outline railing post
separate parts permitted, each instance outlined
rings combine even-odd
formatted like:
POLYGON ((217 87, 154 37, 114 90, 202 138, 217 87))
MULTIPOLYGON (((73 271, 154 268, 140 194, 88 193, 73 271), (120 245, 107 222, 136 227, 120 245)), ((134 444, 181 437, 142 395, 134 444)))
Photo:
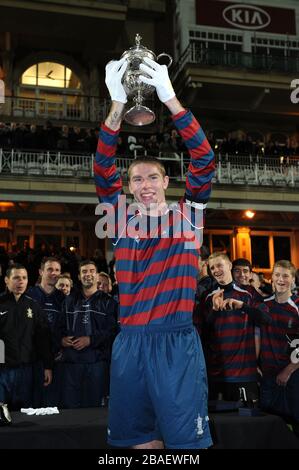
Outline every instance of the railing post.
POLYGON ((292 165, 288 168, 290 168, 291 180, 290 182, 293 187, 295 185, 294 178, 294 166, 292 165))
POLYGON ((11 154, 11 166, 10 168, 12 174, 13 171, 14 157, 14 149, 12 149, 11 154))
POLYGON ((217 168, 217 173, 218 181, 221 182, 221 178, 222 166, 221 160, 219 160, 217 168))
POLYGON ((90 162, 91 168, 91 176, 94 177, 94 169, 93 164, 95 156, 93 153, 91 156, 90 162))
POLYGON ((61 171, 61 154, 62 153, 58 152, 57 157, 57 163, 58 171, 58 175, 60 175, 61 171))
POLYGON ((184 177, 184 156, 183 152, 181 152, 180 156, 180 160, 181 176, 181 181, 183 181, 184 177))
POLYGON ((47 157, 46 170, 46 174, 49 174, 49 170, 50 158, 50 153, 51 152, 47 151, 47 157))
POLYGON ((255 178, 255 183, 258 184, 258 165, 256 162, 254 166, 255 170, 254 168, 255 178))
POLYGON ((62 114, 64 118, 65 118, 69 117, 67 115, 67 96, 65 95, 63 95, 63 109, 62 114))

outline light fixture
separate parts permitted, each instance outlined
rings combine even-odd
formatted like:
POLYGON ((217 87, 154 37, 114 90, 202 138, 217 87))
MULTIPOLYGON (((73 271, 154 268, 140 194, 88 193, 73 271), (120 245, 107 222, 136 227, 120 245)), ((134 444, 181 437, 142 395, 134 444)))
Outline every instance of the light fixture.
POLYGON ((249 219, 255 218, 254 217, 256 213, 254 211, 250 210, 246 210, 245 212, 245 216, 249 219))
POLYGON ((14 203, 13 202, 5 201, 0 201, 0 211, 3 212, 7 210, 12 209, 14 207, 14 203))

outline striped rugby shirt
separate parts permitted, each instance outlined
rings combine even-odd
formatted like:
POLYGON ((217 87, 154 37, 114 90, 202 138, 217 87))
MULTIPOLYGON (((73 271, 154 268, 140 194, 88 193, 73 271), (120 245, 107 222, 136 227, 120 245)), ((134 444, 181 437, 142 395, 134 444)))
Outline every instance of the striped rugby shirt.
POLYGON ((256 381, 257 377, 257 363, 255 347, 254 332, 255 320, 260 320, 263 318, 258 309, 253 307, 253 301, 251 293, 232 282, 224 286, 220 286, 216 289, 207 295, 204 302, 205 306, 202 310, 202 340, 204 347, 208 373, 210 380, 220 382, 249 382, 256 381), (215 311, 212 308, 212 296, 220 289, 224 289, 223 298, 226 299, 230 298, 245 302, 242 309, 215 311))
MULTIPOLYGON (((198 269, 199 244, 190 246, 190 239, 185 233, 179 238, 171 238, 178 219, 188 225, 188 231, 192 230, 189 217, 182 217, 184 201, 191 207, 191 217, 198 211, 204 212, 211 190, 211 182, 214 172, 214 154, 198 122, 190 111, 183 111, 173 117, 174 123, 183 139, 191 157, 186 178, 186 188, 184 196, 174 209, 170 209, 167 215, 155 219, 159 236, 123 237, 119 232, 115 244, 116 267, 120 298, 120 322, 122 326, 152 325, 168 324, 172 326, 182 326, 191 325, 198 269), (160 235, 166 232, 167 236, 160 235)), ((122 183, 120 175, 115 165, 115 155, 119 131, 114 131, 102 124, 94 166, 94 170, 97 193, 101 202, 110 203, 117 207, 119 197, 122 191, 122 183)), ((135 218, 149 217, 138 213, 125 219, 130 221, 135 218)))
POLYGON ((264 303, 258 308, 262 309, 271 316, 273 322, 269 325, 262 325, 261 330, 261 353, 260 362, 263 375, 276 375, 290 363, 291 348, 289 346, 287 336, 292 340, 294 337, 299 338, 299 296, 293 295, 284 303, 278 303, 275 299, 275 294, 271 297, 264 299, 264 303))

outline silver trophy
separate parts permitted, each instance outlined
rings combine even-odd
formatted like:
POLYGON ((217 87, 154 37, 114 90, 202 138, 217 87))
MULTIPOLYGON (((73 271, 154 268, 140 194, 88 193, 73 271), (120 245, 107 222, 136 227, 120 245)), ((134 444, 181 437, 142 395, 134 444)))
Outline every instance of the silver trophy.
POLYGON ((122 83, 129 99, 131 97, 136 104, 126 112, 124 116, 125 121, 131 125, 140 126, 147 125, 151 123, 155 120, 155 116, 154 112, 142 104, 145 98, 153 93, 156 88, 141 81, 139 78, 140 74, 151 78, 149 75, 142 71, 139 67, 145 57, 147 57, 157 62, 163 55, 169 59, 168 68, 172 63, 172 57, 168 54, 162 53, 157 56, 150 50, 140 44, 142 37, 137 33, 135 37, 136 45, 127 50, 122 54, 122 58, 126 58, 128 62, 127 68, 122 80, 122 83))

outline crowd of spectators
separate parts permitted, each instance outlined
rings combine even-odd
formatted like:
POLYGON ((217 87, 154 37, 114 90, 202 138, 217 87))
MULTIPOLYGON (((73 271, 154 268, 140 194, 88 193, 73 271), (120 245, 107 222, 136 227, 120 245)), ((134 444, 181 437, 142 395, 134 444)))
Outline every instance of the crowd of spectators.
MULTIPOLYGON (((92 128, 70 127, 66 125, 59 127, 54 126, 49 120, 43 127, 33 124, 29 125, 25 123, 0 123, 0 148, 6 149, 31 150, 43 150, 89 154, 95 152, 98 138, 99 127, 92 128)), ((270 157, 295 156, 299 154, 299 141, 296 135, 290 136, 282 135, 277 139, 269 133, 265 136, 247 133, 240 131, 227 132, 207 131, 207 137, 216 154, 221 156, 230 155, 270 157)), ((186 151, 182 141, 176 130, 166 130, 156 134, 136 133, 132 135, 128 132, 122 132, 119 137, 118 148, 118 153, 122 155, 133 155, 146 153, 155 156, 170 153, 179 154, 186 151)))
MULTIPOLYGON (((27 240, 25 240, 23 248, 19 249, 17 245, 12 245, 12 250, 8 252, 0 245, 0 292, 4 290, 5 286, 4 279, 7 268, 13 264, 17 263, 22 265, 27 269, 29 285, 33 286, 38 282, 39 276, 39 270, 41 262, 44 258, 56 256, 61 262, 61 272, 68 272, 75 285, 78 285, 78 271, 79 263, 83 260, 79 248, 71 250, 65 247, 58 248, 53 245, 47 245, 43 243, 35 249, 30 248, 27 240)), ((111 274, 112 278, 114 279, 113 267, 108 265, 101 249, 96 249, 91 259, 96 263, 98 271, 99 272, 103 271, 111 274)))

